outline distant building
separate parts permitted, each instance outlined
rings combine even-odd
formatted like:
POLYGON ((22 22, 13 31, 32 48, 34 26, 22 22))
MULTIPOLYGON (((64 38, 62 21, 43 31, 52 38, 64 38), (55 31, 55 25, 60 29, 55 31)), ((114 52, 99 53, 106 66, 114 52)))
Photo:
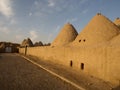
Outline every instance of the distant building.
POLYGON ((13 43, 9 42, 0 42, 0 53, 13 53, 18 52, 18 47, 21 45, 13 43))

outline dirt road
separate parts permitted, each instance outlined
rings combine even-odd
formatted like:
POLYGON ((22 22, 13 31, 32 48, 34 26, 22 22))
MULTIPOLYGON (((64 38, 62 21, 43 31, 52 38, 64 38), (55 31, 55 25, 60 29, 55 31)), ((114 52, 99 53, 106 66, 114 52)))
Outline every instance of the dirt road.
POLYGON ((18 55, 14 54, 0 54, 0 90, 77 90, 76 88, 65 82, 54 76, 42 69, 38 67, 27 61, 23 58, 18 55))

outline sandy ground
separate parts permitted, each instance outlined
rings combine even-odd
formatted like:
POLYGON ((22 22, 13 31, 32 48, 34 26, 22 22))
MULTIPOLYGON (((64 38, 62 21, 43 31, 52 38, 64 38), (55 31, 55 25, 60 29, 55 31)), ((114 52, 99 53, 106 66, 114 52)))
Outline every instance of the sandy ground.
POLYGON ((26 56, 29 58, 33 61, 37 62, 38 63, 46 68, 47 68, 52 71, 53 71, 58 74, 66 78, 79 85, 85 88, 87 89, 85 90, 120 90, 120 88, 118 89, 112 89, 113 86, 109 83, 97 78, 90 76, 85 74, 70 67, 66 67, 60 64, 51 62, 52 61, 46 60, 48 61, 40 60, 39 58, 31 56, 26 56))

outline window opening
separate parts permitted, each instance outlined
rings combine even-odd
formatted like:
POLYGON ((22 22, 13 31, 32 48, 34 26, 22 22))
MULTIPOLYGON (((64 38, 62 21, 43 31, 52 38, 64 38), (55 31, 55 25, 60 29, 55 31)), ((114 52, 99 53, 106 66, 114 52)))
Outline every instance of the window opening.
POLYGON ((70 62, 70 67, 74 66, 73 65, 72 59, 70 62))
POLYGON ((78 41, 81 42, 81 40, 78 41))
POLYGON ((81 70, 84 70, 84 63, 81 63, 81 70))

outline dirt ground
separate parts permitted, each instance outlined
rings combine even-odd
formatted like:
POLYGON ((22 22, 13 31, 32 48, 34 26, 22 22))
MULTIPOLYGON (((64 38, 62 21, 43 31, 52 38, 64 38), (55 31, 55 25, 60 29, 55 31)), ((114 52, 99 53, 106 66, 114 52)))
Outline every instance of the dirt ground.
POLYGON ((0 90, 78 90, 77 88, 71 85, 66 82, 65 82, 49 73, 42 69, 29 62, 23 58, 18 55, 12 54, 3 54, 1 55, 0 53, 0 90))

